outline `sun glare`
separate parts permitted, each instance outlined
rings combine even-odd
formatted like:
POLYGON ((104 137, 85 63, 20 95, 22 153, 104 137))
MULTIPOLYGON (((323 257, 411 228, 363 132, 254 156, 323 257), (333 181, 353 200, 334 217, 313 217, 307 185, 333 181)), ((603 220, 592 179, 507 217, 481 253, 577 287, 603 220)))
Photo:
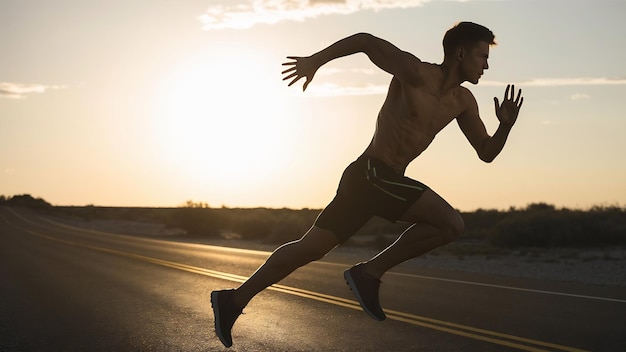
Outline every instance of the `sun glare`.
POLYGON ((262 65, 255 64, 255 53, 233 51, 218 53, 219 57, 204 55, 183 61, 173 72, 167 84, 167 92, 162 103, 165 109, 160 126, 160 142, 164 153, 191 183, 197 181, 215 183, 225 187, 238 187, 276 175, 289 158, 291 148, 286 146, 287 140, 292 137, 293 122, 285 118, 276 88, 277 81, 280 82, 279 72, 270 72, 262 65))

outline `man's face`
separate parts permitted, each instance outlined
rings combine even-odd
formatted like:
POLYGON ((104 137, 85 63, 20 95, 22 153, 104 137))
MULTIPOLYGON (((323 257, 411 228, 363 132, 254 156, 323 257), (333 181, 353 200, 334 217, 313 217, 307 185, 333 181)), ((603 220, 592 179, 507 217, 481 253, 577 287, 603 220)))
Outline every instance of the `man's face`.
POLYGON ((488 64, 489 50, 489 43, 482 41, 472 47, 464 49, 461 63, 462 71, 465 77, 465 80, 475 84, 477 84, 484 71, 489 68, 488 64))

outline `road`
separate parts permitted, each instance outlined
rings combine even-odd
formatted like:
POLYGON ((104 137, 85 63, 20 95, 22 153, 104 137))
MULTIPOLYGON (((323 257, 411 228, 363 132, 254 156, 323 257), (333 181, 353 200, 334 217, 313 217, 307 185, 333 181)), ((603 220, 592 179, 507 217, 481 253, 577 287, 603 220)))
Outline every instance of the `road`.
MULTIPOLYGON (((269 253, 263 252, 124 236, 71 227, 22 209, 0 206, 0 351, 218 351, 225 350, 214 334, 209 295, 212 290, 235 286, 253 272, 269 253)), ((342 272, 352 264, 336 256, 299 269, 283 281, 258 295, 245 310, 233 330, 234 345, 232 351, 600 351, 626 351, 626 288, 521 279, 401 266, 383 278, 381 301, 389 317, 385 322, 374 321, 361 311, 344 282, 342 272)))

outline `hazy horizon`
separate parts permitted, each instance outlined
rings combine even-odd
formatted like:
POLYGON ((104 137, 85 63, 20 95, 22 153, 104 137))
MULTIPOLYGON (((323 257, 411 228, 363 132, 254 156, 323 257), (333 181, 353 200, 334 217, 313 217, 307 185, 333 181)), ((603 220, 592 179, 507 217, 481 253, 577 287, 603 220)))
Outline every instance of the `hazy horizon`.
MULTIPOLYGON (((187 200, 174 205, 165 205, 161 206, 157 205, 150 206, 138 205, 129 206, 121 205, 117 205, 95 204, 91 203, 87 204, 55 204, 50 202, 46 199, 27 193, 23 194, 11 195, 0 194, 0 197, 5 197, 9 199, 13 196, 30 196, 35 199, 40 199, 49 203, 54 207, 91 207, 114 208, 147 208, 162 209, 190 207, 199 208, 222 209, 274 209, 279 210, 283 209, 294 210, 322 210, 324 207, 298 207, 298 208, 279 206, 244 206, 240 207, 238 206, 216 205, 201 201, 187 200)), ((574 207, 560 206, 547 202, 532 202, 522 206, 511 206, 500 208, 489 208, 481 207, 473 209, 456 209, 462 212, 491 211, 499 211, 504 212, 514 210, 524 210, 539 205, 545 205, 553 207, 557 210, 590 211, 596 209, 608 209, 613 208, 626 209, 626 205, 616 204, 593 204, 587 207, 574 207)))

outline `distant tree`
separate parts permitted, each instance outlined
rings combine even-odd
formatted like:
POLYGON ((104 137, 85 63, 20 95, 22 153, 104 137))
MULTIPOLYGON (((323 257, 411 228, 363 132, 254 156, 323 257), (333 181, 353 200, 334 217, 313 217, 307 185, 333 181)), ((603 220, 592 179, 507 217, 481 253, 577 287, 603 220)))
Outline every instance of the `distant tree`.
POLYGON ((188 200, 180 207, 185 208, 210 208, 207 202, 193 202, 192 200, 188 200))
POLYGON ((0 195, 0 204, 5 203, 7 199, 4 195, 0 195))
POLYGON ((52 205, 41 198, 35 198, 28 194, 24 194, 22 195, 16 195, 5 201, 6 204, 16 206, 21 206, 35 208, 48 208, 52 205))

